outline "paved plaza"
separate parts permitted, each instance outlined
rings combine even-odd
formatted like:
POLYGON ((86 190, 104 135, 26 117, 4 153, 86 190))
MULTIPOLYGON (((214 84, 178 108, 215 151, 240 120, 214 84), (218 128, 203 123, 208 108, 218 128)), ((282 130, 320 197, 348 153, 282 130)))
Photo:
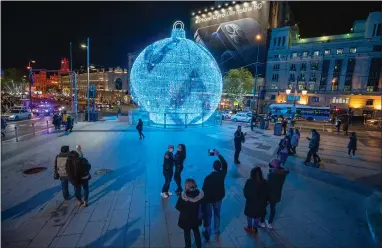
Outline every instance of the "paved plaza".
MULTIPOLYGON (((256 237, 250 237, 243 230, 245 224, 243 187, 253 165, 261 166, 266 176, 268 172, 268 161, 273 158, 280 138, 269 131, 243 129, 248 133, 241 155, 242 165, 233 165, 233 133, 236 128, 234 124, 224 124, 223 126, 174 130, 151 128, 144 129, 146 139, 140 141, 135 128, 123 123, 110 121, 77 126, 71 134, 53 133, 18 142, 6 142, 2 144, 2 247, 12 248, 23 247, 89 247, 93 248, 104 247, 184 247, 183 232, 177 225, 179 212, 175 209, 177 197, 173 196, 168 199, 162 199, 160 193, 164 180, 162 174, 163 155, 169 144, 186 143, 187 156, 182 177, 183 182, 188 177, 194 178, 201 188, 205 176, 211 172, 214 158, 207 155, 207 149, 217 148, 229 163, 226 181, 226 196, 223 201, 222 210, 221 233, 219 238, 213 236, 210 243, 204 247, 258 247, 271 248, 294 247, 328 247, 339 248, 378 247, 373 238, 378 239, 379 215, 374 215, 378 210, 369 206, 377 206, 380 195, 378 183, 381 178, 381 148, 362 141, 376 133, 365 133, 360 136, 356 159, 348 158, 346 146, 349 138, 342 135, 322 134, 320 156, 324 159, 321 168, 306 167, 302 163, 308 150, 307 132, 302 132, 297 157, 289 157, 287 166, 291 171, 285 183, 282 199, 278 205, 273 230, 261 229, 256 237), (89 207, 76 207, 74 198, 64 205, 59 181, 53 179, 54 158, 62 145, 69 145, 73 150, 77 144, 81 144, 84 154, 92 164, 89 207), (38 174, 29 175, 23 174, 23 170, 42 165, 48 169, 38 174), (96 170, 111 170, 106 175, 95 175, 96 170)), ((172 182, 170 189, 174 192, 176 184, 172 182)))

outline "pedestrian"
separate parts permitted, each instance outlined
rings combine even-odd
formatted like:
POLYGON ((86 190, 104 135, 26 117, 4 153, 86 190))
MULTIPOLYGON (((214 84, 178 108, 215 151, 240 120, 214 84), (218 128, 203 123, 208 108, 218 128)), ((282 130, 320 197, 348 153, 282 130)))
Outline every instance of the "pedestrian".
POLYGON ((175 171, 174 175, 174 179, 177 185, 177 187, 176 194, 180 194, 182 191, 183 190, 181 184, 181 172, 183 171, 184 165, 184 161, 186 158, 186 148, 184 144, 179 144, 177 148, 177 151, 175 155, 174 156, 175 171))
POLYGON ((242 143, 246 142, 245 141, 245 137, 242 131, 241 132, 241 128, 240 124, 237 128, 236 132, 234 134, 234 143, 235 147, 234 162, 236 164, 240 164, 241 162, 239 160, 239 156, 241 149, 242 143))
POLYGON ((280 161, 275 159, 269 164, 270 169, 267 178, 268 201, 270 208, 270 213, 269 218, 267 222, 265 222, 265 216, 261 218, 260 226, 263 227, 267 226, 268 228, 273 229, 272 224, 275 216, 276 210, 276 204, 280 202, 281 198, 283 185, 288 174, 289 170, 280 167, 280 161))
POLYGON ((142 134, 143 128, 143 122, 140 118, 136 127, 137 131, 138 130, 140 138, 139 136, 139 139, 142 139, 142 136, 144 140, 145 137, 143 133, 142 134))
POLYGON ((218 157, 219 160, 215 160, 213 164, 213 172, 208 175, 204 180, 203 187, 202 187, 204 194, 203 207, 204 225, 205 231, 202 233, 207 242, 210 240, 211 232, 211 228, 212 212, 214 215, 214 231, 216 236, 220 236, 220 217, 222 201, 225 196, 225 186, 224 184, 227 173, 228 165, 226 161, 220 153, 216 150, 214 150, 214 155, 218 157))
POLYGON ((173 153, 174 147, 173 145, 169 145, 167 150, 164 156, 163 167, 163 173, 165 180, 165 182, 162 188, 161 196, 164 198, 167 198, 173 194, 169 191, 170 184, 173 175, 174 159, 173 153))
POLYGON ((341 123, 341 121, 338 117, 336 123, 337 133, 341 132, 340 131, 341 123))
POLYGON ((286 135, 287 122, 287 118, 285 117, 282 121, 283 135, 286 135))
POLYGON ((267 187, 266 182, 264 179, 263 174, 260 167, 257 166, 251 170, 250 177, 246 182, 244 189, 244 196, 246 199, 244 214, 247 216, 247 226, 243 229, 249 234, 257 234, 257 228, 260 218, 262 218, 266 215, 267 195, 267 187))
POLYGON ((307 137, 307 138, 309 141, 309 152, 308 152, 306 160, 304 162, 305 165, 308 165, 309 162, 310 164, 311 158, 313 155, 314 163, 315 164, 319 164, 321 161, 320 157, 317 154, 319 147, 320 137, 316 129, 311 129, 311 138, 307 137))
POLYGON ((61 152, 57 155, 55 159, 54 172, 54 179, 60 179, 61 183, 62 191, 64 200, 67 201, 69 200, 69 196, 68 181, 69 183, 67 172, 67 161, 70 155, 69 152, 69 146, 62 146, 61 148, 61 152))
POLYGON ((61 120, 60 116, 58 112, 56 112, 53 116, 53 125, 55 126, 55 130, 60 130, 61 128, 61 120))
POLYGON ((349 125, 347 121, 345 121, 343 125, 343 127, 344 135, 347 136, 348 134, 348 129, 349 125))
POLYGON ((65 131, 66 132, 69 130, 71 133, 73 128, 74 122, 73 116, 72 118, 70 115, 68 115, 66 120, 66 124, 65 131))
POLYGON ((289 153, 291 149, 291 144, 289 136, 285 136, 279 143, 279 147, 277 153, 277 154, 280 158, 281 164, 284 166, 287 160, 289 153))
POLYGON ((62 114, 62 123, 65 128, 66 126, 66 124, 68 115, 66 111, 63 111, 62 114))
POLYGON ((118 119, 121 114, 121 109, 119 108, 117 108, 117 117, 118 119))
POLYGON ((1 133, 2 137, 5 137, 6 132, 6 128, 7 124, 5 118, 1 117, 1 133))
POLYGON ((298 129, 296 128, 292 136, 291 141, 291 149, 293 154, 296 154, 296 149, 298 146, 300 137, 300 133, 298 129))
POLYGON ((357 150, 357 140, 356 133, 354 132, 352 132, 350 137, 349 138, 350 140, 348 146, 347 145, 348 151, 348 155, 350 156, 353 158, 356 158, 355 153, 356 148, 357 150), (353 155, 351 156, 351 155, 351 151, 353 155))
POLYGON ((202 223, 201 199, 202 200, 204 196, 203 191, 199 190, 196 183, 194 179, 187 179, 185 183, 185 190, 178 199, 176 206, 176 210, 180 211, 178 223, 179 227, 184 230, 185 248, 191 248, 191 230, 193 231, 196 245, 197 248, 201 248, 202 246, 201 237, 199 227, 202 223))

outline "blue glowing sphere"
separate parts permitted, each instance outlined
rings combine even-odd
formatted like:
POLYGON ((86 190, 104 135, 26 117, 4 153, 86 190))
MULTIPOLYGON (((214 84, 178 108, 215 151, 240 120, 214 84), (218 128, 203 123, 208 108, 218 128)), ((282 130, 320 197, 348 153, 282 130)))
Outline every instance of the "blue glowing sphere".
POLYGON ((222 75, 217 63, 211 54, 202 46, 195 42, 185 38, 185 33, 182 22, 175 22, 171 37, 156 42, 150 45, 143 50, 136 59, 132 67, 130 77, 130 84, 132 96, 135 102, 142 108, 149 113, 150 120, 159 124, 181 125, 188 124, 200 124, 208 119, 218 107, 222 92, 222 75))

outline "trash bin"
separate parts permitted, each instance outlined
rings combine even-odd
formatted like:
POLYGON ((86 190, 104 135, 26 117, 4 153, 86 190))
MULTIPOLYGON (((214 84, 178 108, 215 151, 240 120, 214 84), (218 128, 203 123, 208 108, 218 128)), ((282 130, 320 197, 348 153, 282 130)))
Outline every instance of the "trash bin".
POLYGON ((277 122, 276 124, 275 122, 274 129, 274 135, 279 136, 283 135, 282 134, 282 123, 277 122))

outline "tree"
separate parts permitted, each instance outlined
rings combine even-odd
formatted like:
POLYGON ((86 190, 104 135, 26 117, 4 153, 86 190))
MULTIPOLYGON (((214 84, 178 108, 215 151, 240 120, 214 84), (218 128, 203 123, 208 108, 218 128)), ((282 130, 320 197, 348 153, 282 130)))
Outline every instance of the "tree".
POLYGON ((24 91, 27 84, 27 81, 25 77, 24 79, 24 73, 14 68, 4 69, 4 79, 3 77, 1 81, 1 85, 2 91, 3 91, 13 96, 21 95, 24 91))
POLYGON ((254 79, 252 74, 248 69, 244 68, 241 68, 237 69, 232 69, 224 76, 223 92, 226 93, 228 98, 232 100, 236 101, 240 104, 242 104, 244 100, 244 96, 247 94, 250 94, 252 89, 253 89, 254 79))

